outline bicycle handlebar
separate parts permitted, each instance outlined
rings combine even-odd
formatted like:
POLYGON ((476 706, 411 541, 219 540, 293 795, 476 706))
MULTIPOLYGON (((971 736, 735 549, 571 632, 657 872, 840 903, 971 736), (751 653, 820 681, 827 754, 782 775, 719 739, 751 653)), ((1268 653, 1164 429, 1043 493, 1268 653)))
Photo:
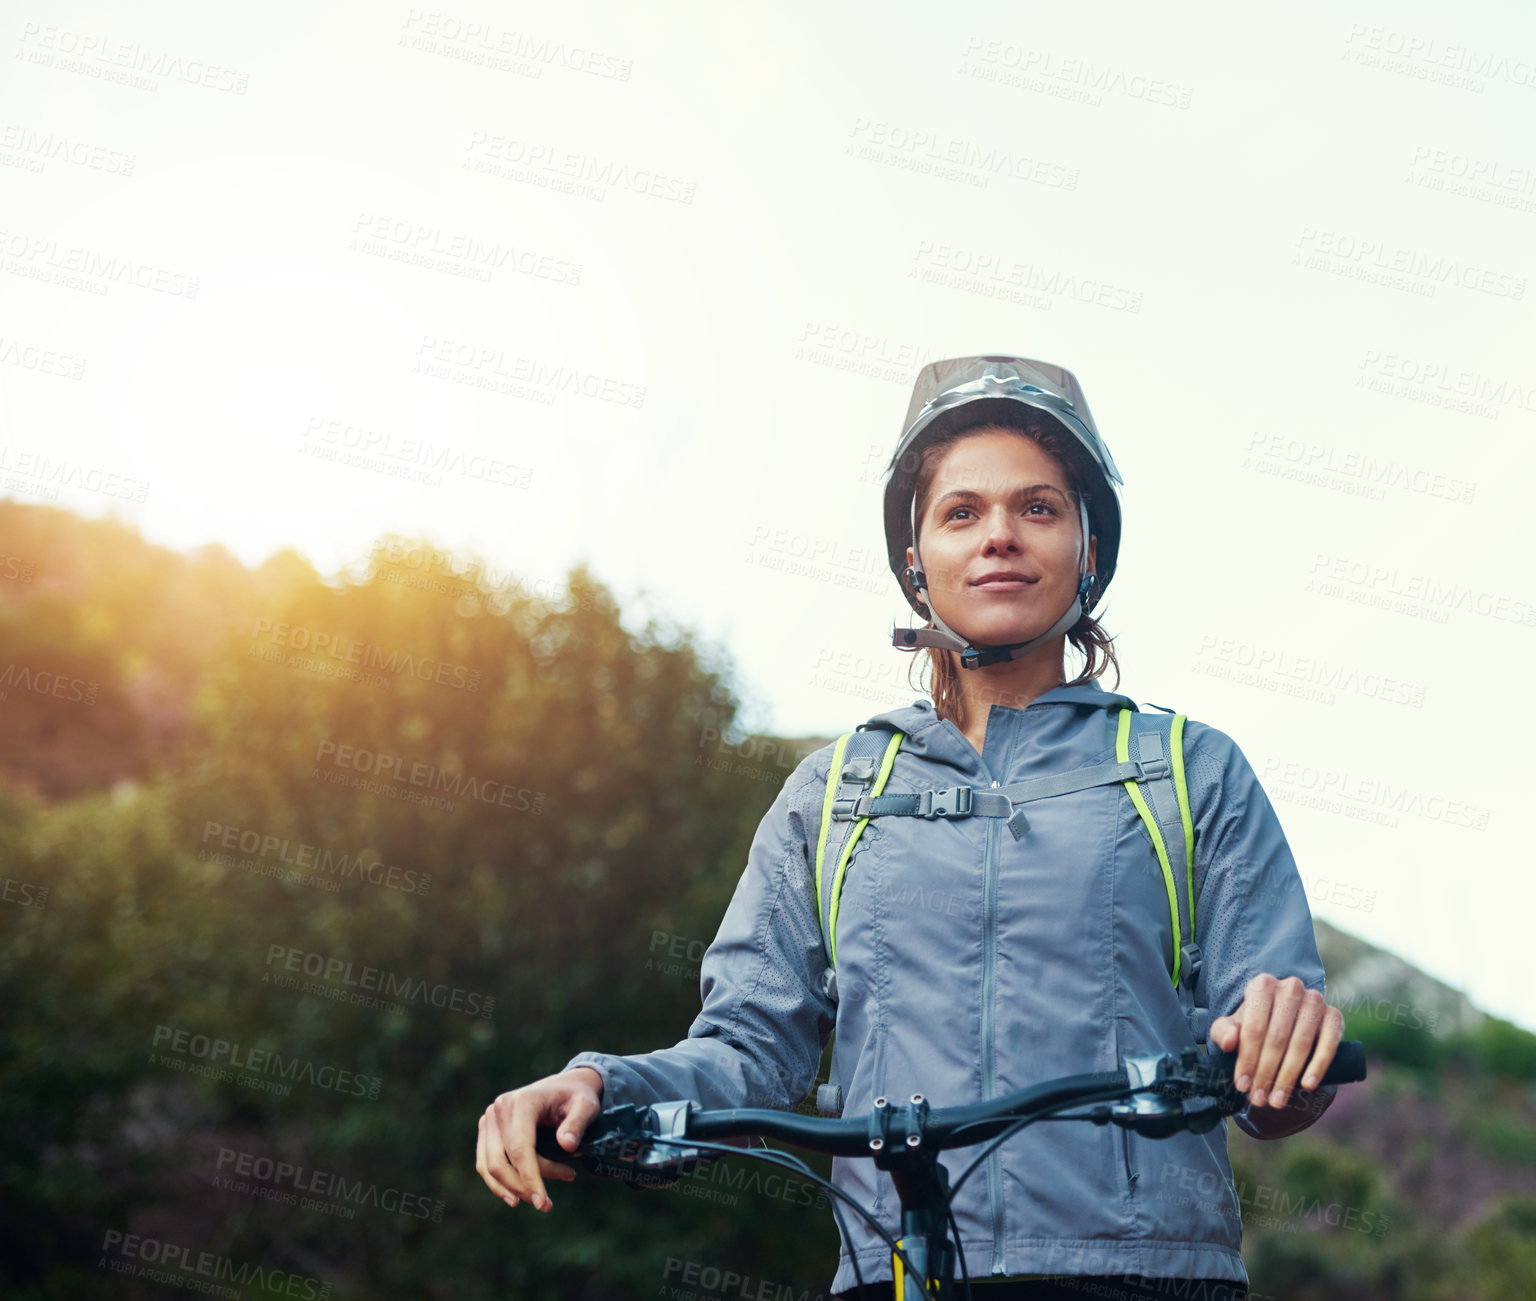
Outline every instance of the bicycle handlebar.
MULTIPOLYGON (((559 1147, 553 1127, 536 1128, 536 1153, 562 1162, 576 1161, 593 1174, 617 1177, 631 1186, 668 1186, 699 1165, 734 1151, 715 1140, 768 1136, 827 1154, 866 1157, 891 1176, 901 1203, 901 1238, 895 1237, 870 1210, 788 1152, 768 1147, 748 1155, 799 1171, 850 1205, 891 1249, 895 1295, 906 1296, 902 1279, 909 1276, 923 1297, 949 1301, 957 1258, 968 1297, 971 1283, 951 1205, 959 1189, 999 1144, 1033 1122, 1048 1118, 1112 1122, 1157 1139, 1184 1129, 1204 1133, 1246 1104, 1246 1095, 1234 1088, 1235 1055, 1191 1047, 1179 1052, 1126 1058, 1119 1070, 1054 1079, 989 1101, 933 1110, 916 1092, 900 1109, 881 1096, 863 1118, 815 1118, 775 1109, 700 1109, 690 1100, 613 1107, 591 1119, 574 1154, 559 1147), (937 1155, 941 1150, 973 1146, 992 1139, 953 1182, 937 1155), (1213 1098, 1213 1105, 1192 1112, 1183 1105, 1186 1098, 1213 1098)), ((1363 1044, 1351 1041, 1339 1044, 1322 1084, 1337 1084, 1366 1078, 1363 1044)), ((836 1200, 832 1206, 845 1242, 850 1239, 836 1200)), ((864 1277, 855 1256, 852 1263, 862 1296, 864 1277)))
MULTIPOLYGON (((590 1121, 575 1152, 567 1152, 557 1141, 553 1127, 537 1128, 535 1152, 558 1161, 579 1164, 593 1174, 624 1178, 626 1166, 652 1173, 646 1184, 673 1183, 679 1176, 654 1178, 692 1160, 716 1160, 722 1154, 690 1149, 689 1140, 714 1143, 739 1137, 770 1137, 825 1154, 880 1159, 897 1144, 929 1151, 966 1147, 997 1135, 1023 1120, 1070 1107, 1130 1100, 1126 1108, 1101 1107, 1079 1117, 1100 1124, 1112 1121, 1153 1137, 1163 1137, 1185 1128, 1204 1133, 1224 1116, 1241 1110, 1248 1098, 1232 1086, 1236 1054, 1186 1048, 1183 1052, 1128 1058, 1119 1070, 1054 1079, 984 1102, 934 1109, 917 1093, 900 1109, 881 1097, 865 1116, 840 1119, 808 1116, 776 1109, 700 1109, 692 1101, 621 1105, 602 1112, 590 1121), (1216 1105, 1194 1111, 1183 1108, 1184 1098, 1212 1097, 1216 1105)), ((1366 1077, 1364 1046, 1358 1040, 1340 1043, 1322 1085, 1361 1081, 1366 1077)))

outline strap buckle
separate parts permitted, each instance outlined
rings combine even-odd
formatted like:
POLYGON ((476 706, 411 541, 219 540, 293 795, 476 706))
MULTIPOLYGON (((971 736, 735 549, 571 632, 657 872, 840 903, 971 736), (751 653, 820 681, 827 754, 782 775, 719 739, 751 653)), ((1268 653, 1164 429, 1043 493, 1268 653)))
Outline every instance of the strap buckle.
POLYGON ((1172 769, 1169 758, 1162 756, 1149 759, 1144 759, 1137 761, 1140 775, 1136 780, 1158 780, 1171 775, 1172 769))
POLYGON ((840 775, 842 781, 847 782, 867 783, 872 780, 875 774, 875 759, 868 757, 860 757, 847 760, 844 764, 840 775))
POLYGON ((937 817, 968 816, 972 809, 972 788, 963 786, 921 792, 918 798, 918 807, 914 815, 930 819, 937 817))
POLYGON ((1180 981, 1188 988, 1194 988, 1202 966, 1202 958, 1200 946, 1192 940, 1181 945, 1181 958, 1180 981))

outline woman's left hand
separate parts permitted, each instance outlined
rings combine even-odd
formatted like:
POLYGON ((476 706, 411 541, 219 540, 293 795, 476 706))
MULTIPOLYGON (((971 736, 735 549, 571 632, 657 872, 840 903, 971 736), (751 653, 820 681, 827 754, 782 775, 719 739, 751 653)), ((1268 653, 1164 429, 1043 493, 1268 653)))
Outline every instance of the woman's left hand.
POLYGON ((1343 1032, 1343 1013, 1336 1007, 1326 1004, 1322 994, 1306 988, 1298 977, 1279 979, 1269 973, 1259 973, 1246 984, 1243 1001, 1233 1014, 1213 1019, 1207 1039, 1224 1052, 1238 1052, 1233 1079, 1238 1090, 1248 1093, 1251 1107, 1283 1108, 1292 1101, 1299 1076, 1303 1090, 1315 1090, 1332 1061, 1343 1032))

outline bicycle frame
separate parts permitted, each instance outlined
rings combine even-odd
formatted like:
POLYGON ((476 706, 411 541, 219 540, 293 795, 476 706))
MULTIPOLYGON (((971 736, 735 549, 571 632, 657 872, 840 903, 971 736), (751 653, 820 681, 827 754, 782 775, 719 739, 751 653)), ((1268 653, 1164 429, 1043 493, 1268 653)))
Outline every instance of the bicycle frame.
MULTIPOLYGON (((863 1215, 891 1248, 895 1301, 952 1301, 957 1259, 969 1297, 970 1281, 957 1233, 950 1237, 951 1198, 998 1144, 1034 1122, 1048 1118, 1113 1123, 1155 1139, 1181 1131, 1205 1132, 1248 1101, 1231 1083, 1235 1055, 1186 1048, 1183 1052, 1128 1058, 1120 1070, 1054 1079, 989 1101, 933 1110, 922 1093, 898 1107, 880 1096, 864 1118, 829 1119, 770 1109, 699 1110, 690 1100, 614 1107, 592 1119, 575 1154, 560 1148, 550 1127, 537 1129, 536 1152, 557 1161, 577 1162, 590 1172, 650 1186, 672 1182, 704 1161, 731 1154, 748 1155, 797 1170, 863 1215), (744 1149, 715 1140, 769 1136, 827 1154, 867 1157, 892 1177, 901 1205, 900 1237, 892 1237, 864 1207, 790 1153, 774 1148, 744 1149), (992 1139, 951 1185, 947 1168, 937 1158, 942 1150, 969 1146, 992 1139), (1212 1098, 1214 1105, 1192 1112, 1184 1107, 1185 1098, 1212 1098)), ((1341 1042, 1322 1084, 1347 1083, 1366 1078, 1363 1044, 1341 1042)), ((836 1200, 831 1203, 845 1240, 849 1240, 836 1200)), ((861 1290, 865 1284, 855 1259, 854 1268, 861 1290)))

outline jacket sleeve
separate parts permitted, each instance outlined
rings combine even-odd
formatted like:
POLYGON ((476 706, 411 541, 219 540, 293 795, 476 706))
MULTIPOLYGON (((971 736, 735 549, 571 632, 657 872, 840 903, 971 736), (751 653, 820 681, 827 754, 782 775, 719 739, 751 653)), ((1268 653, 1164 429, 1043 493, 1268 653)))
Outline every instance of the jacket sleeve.
POLYGON ((691 1099, 705 1108, 761 1107, 791 1110, 801 1102, 815 1080, 824 1046, 835 1022, 835 1005, 818 983, 827 962, 815 904, 811 841, 819 825, 828 750, 804 758, 761 821, 750 848, 747 863, 715 938, 701 959, 701 1011, 680 1043, 650 1052, 624 1056, 588 1051, 573 1056, 564 1069, 587 1065, 603 1077, 603 1107, 691 1099))
MULTIPOLYGON (((1325 978, 1304 886, 1278 817, 1253 768, 1234 741, 1220 730, 1189 720, 1185 733, 1186 770, 1195 832, 1196 937, 1203 955, 1196 999, 1214 1018, 1234 1013, 1243 1000, 1246 983, 1264 971, 1280 979, 1297 976, 1307 988, 1326 994, 1325 978)), ((1314 1111, 1302 1129, 1314 1123, 1331 1102, 1338 1086, 1325 1085, 1316 1090, 1314 1111)), ((1247 1107, 1233 1120, 1249 1136, 1263 1137, 1249 1119, 1247 1107)))

